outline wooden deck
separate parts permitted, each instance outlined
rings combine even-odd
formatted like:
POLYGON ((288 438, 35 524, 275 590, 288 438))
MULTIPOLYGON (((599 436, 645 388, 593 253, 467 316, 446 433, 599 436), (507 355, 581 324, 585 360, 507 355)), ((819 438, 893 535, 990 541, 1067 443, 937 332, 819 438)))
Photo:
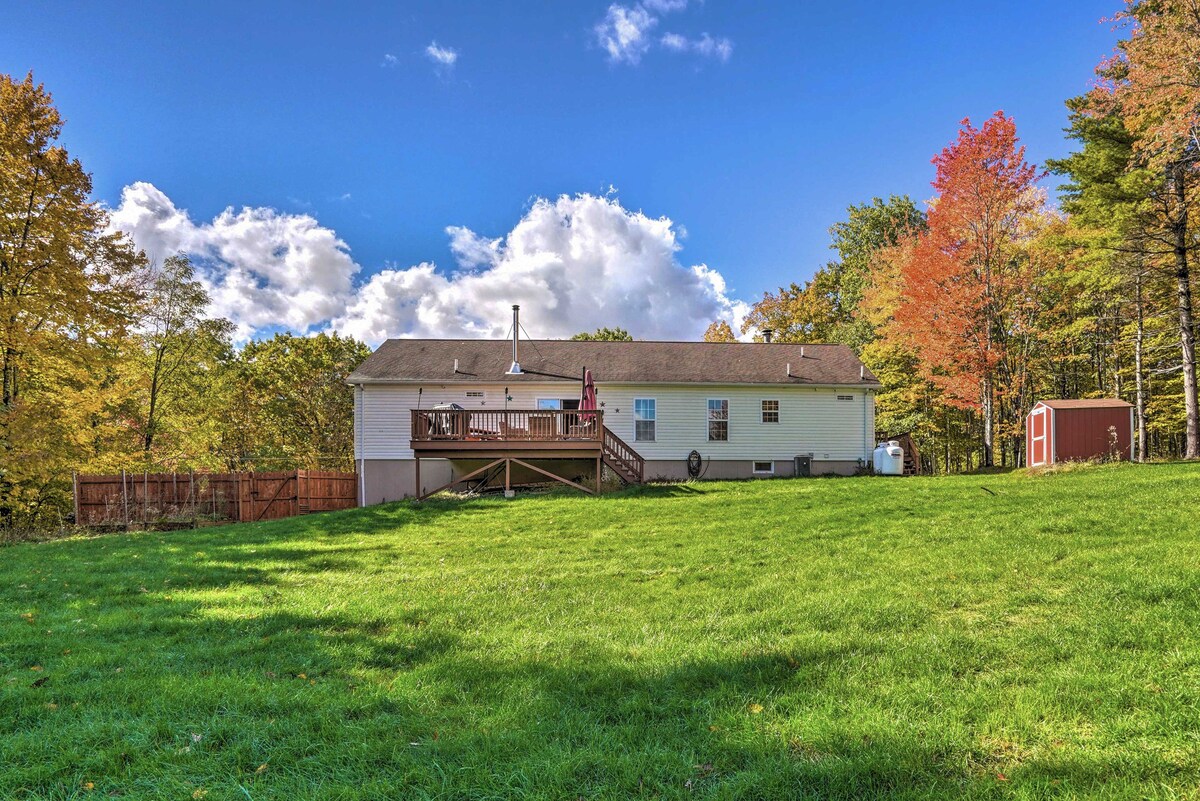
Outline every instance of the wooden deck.
POLYGON ((608 465, 625 483, 641 483, 644 479, 644 461, 635 451, 603 425, 603 410, 511 409, 505 410, 437 409, 411 411, 411 445, 416 461, 417 496, 422 498, 490 471, 502 465, 505 470, 505 490, 511 489, 510 473, 512 463, 586 492, 599 493, 601 465, 608 465), (419 461, 423 458, 488 460, 487 465, 434 490, 422 492, 419 461), (595 460, 595 487, 587 487, 530 464, 528 460, 595 460))

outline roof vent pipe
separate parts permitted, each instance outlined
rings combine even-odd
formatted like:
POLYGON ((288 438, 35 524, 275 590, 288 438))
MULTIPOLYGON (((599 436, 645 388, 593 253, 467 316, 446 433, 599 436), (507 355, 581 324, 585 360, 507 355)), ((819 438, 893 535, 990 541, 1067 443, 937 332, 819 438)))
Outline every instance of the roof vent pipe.
POLYGON ((860 365, 860 380, 865 380, 865 365, 860 365))
POLYGON ((512 335, 513 339, 512 348, 512 363, 505 375, 519 375, 523 373, 519 361, 518 347, 519 329, 519 305, 514 304, 512 307, 513 312, 512 335))
POLYGON ((770 328, 764 328, 762 331, 765 343, 771 343, 774 331, 770 328))
POLYGON ((800 349, 800 357, 803 359, 805 356, 805 349, 803 345, 802 345, 800 349))
POLYGON ((786 377, 790 378, 791 376, 792 378, 791 364, 787 362, 786 369, 786 377))
POLYGON ((459 360, 454 358, 453 367, 453 373, 458 375, 459 371, 459 360))

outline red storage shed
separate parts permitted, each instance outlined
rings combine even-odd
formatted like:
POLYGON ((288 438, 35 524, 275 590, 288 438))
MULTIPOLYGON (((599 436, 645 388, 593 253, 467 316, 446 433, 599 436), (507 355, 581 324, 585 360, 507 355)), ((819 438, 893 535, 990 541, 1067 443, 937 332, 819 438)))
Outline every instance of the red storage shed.
POLYGON ((1116 399, 1084 399, 1080 400, 1048 400, 1037 402, 1027 417, 1027 464, 1031 467, 1062 462, 1104 458, 1133 459, 1134 429, 1133 407, 1129 403, 1116 399))

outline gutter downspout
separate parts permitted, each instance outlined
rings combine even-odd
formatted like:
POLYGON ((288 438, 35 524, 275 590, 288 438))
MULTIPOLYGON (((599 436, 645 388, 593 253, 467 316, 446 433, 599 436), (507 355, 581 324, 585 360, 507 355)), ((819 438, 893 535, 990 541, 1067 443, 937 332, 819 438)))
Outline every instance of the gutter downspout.
POLYGON ((357 433, 359 488, 359 508, 366 507, 365 484, 365 454, 363 449, 365 424, 365 392, 362 384, 356 387, 358 398, 358 428, 357 433))

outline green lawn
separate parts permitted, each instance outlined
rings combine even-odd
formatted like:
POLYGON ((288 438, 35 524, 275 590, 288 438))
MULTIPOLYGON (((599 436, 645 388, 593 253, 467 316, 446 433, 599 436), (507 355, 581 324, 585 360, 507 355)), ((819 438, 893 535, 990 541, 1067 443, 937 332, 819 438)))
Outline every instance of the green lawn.
POLYGON ((1200 464, 1090 468, 1054 474, 898 479, 785 480, 643 488, 596 498, 566 495, 392 505, 337 514, 194 531, 107 536, 0 548, 0 798, 274 799, 515 798, 1198 798, 1200 790, 1200 464))

